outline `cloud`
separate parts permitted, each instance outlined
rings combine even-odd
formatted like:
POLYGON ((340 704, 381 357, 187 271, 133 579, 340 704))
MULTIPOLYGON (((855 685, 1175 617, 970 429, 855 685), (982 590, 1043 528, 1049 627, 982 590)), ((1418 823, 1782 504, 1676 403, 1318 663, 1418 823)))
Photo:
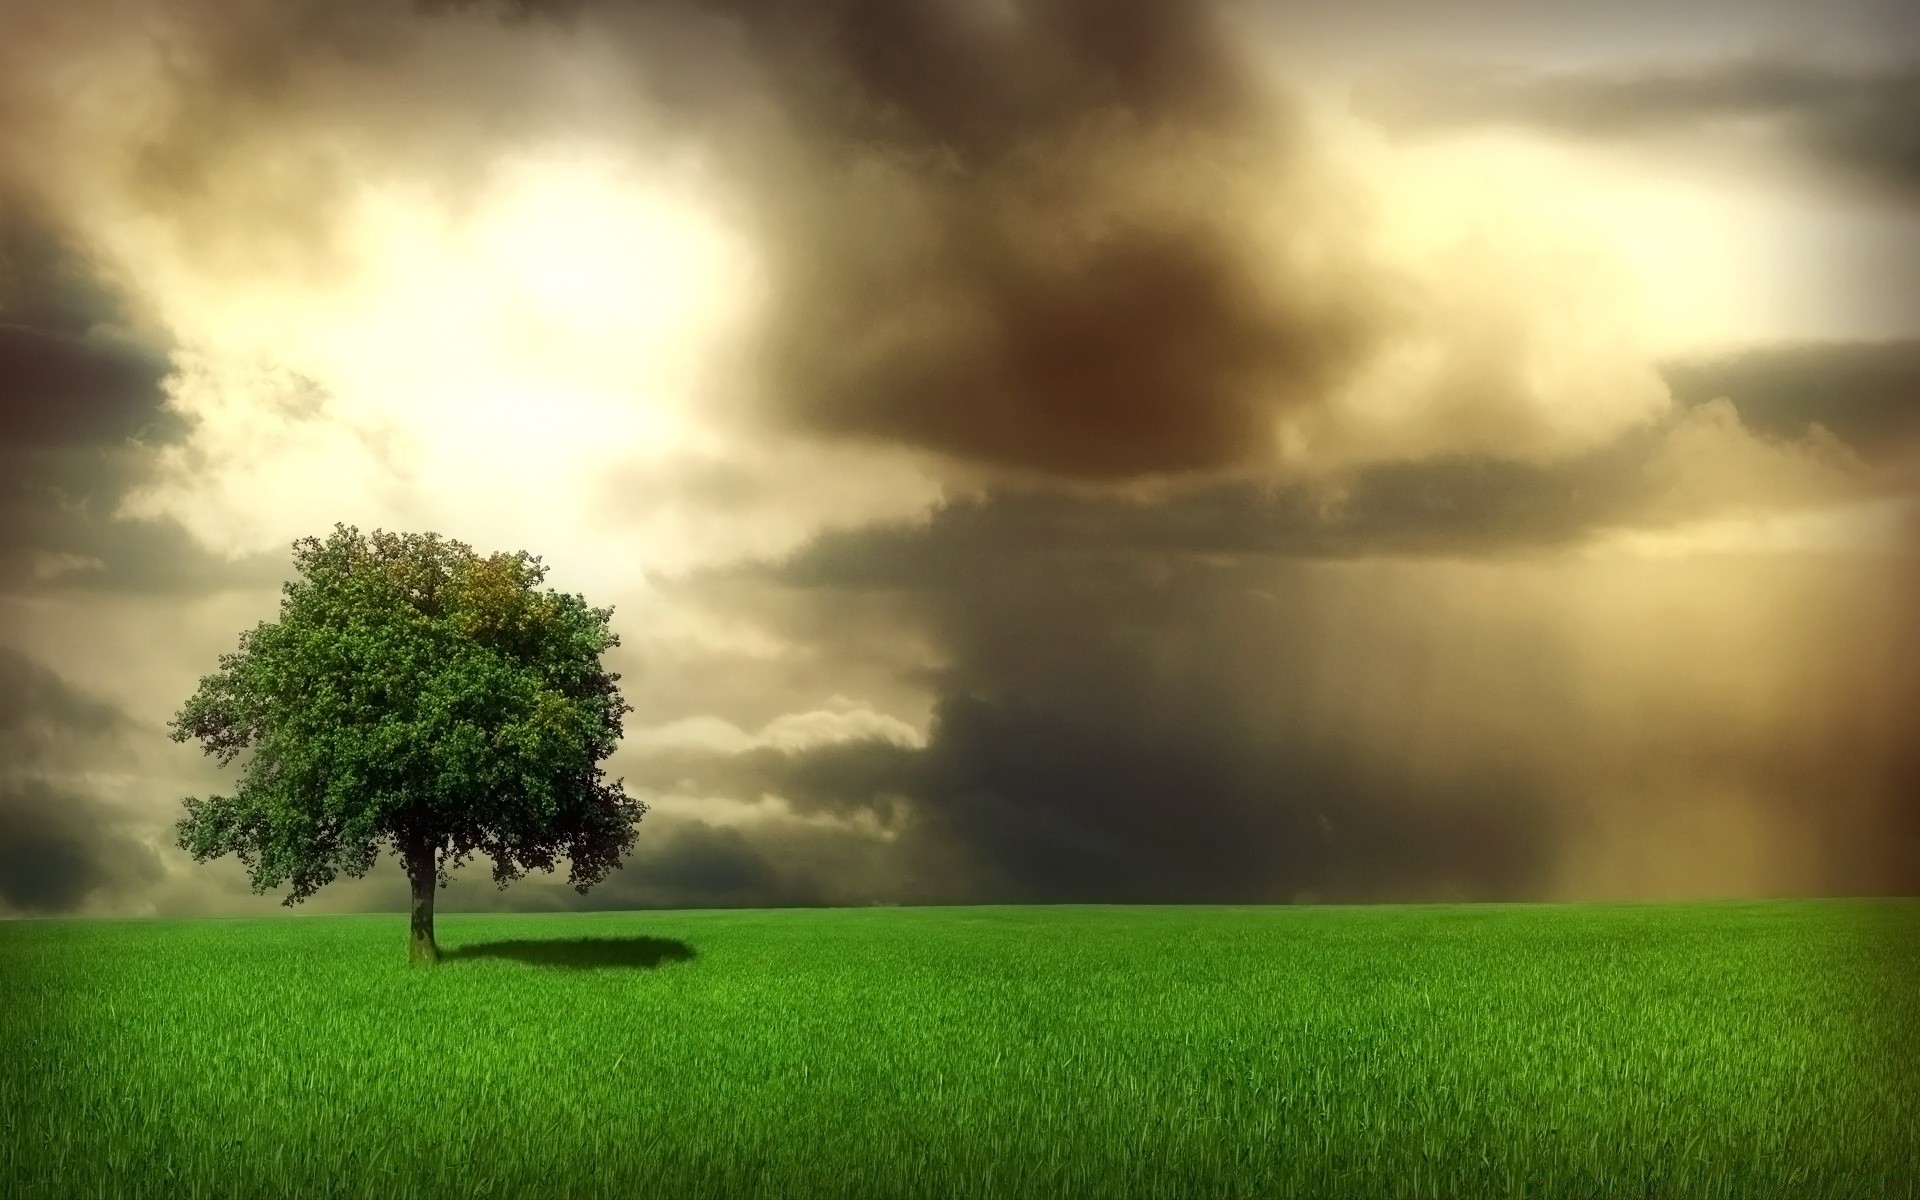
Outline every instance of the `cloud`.
MULTIPOLYGON (((970 471, 1117 481, 1283 461, 1293 466, 1506 449, 1531 458, 1581 450, 1659 411, 1664 397, 1593 248, 1514 203, 1496 239, 1431 237, 1424 189, 1365 163, 1275 78, 1234 4, 1060 0, 1003 8, 952 0, 848 0, 799 7, 752 4, 283 5, 211 0, 134 15, 112 0, 92 0, 17 19, 7 173, 86 238, 180 342, 170 408, 197 428, 137 511, 178 518, 225 552, 293 537, 296 497, 249 505, 267 459, 288 458, 272 479, 311 494, 315 478, 356 481, 365 523, 442 518, 434 502, 480 474, 559 491, 584 479, 574 436, 566 472, 543 461, 551 440, 591 428, 597 478, 668 477, 715 484, 739 502, 743 475, 828 475, 843 483, 784 538, 926 502, 928 475, 970 471), (101 81, 85 105, 55 102, 68 76, 101 81), (278 399, 307 396, 297 421, 278 399), (860 454, 825 455, 821 436, 860 454)), ((663 514, 655 554, 667 570, 693 565, 692 543, 762 553, 782 505, 736 503, 734 513, 663 514)))
POLYGON ((1606 271, 1583 261, 1592 250, 1539 236, 1538 216, 1512 212, 1499 239, 1437 236, 1427 196, 1351 148, 1266 67, 1230 5, 1063 0, 1005 9, 923 0, 908 4, 823 6, 772 60, 784 106, 800 130, 797 153, 750 190, 779 200, 761 216, 773 282, 765 389, 774 412, 818 431, 919 447, 974 465, 1029 475, 1105 480, 1194 474, 1274 461, 1313 470, 1329 461, 1509 448, 1530 456, 1581 448, 1657 411, 1663 399, 1632 334, 1612 317, 1606 271), (1562 309, 1550 319, 1525 298, 1546 294, 1562 309))
POLYGON ((167 409, 161 384, 169 369, 168 349, 158 335, 134 330, 123 298, 103 282, 96 270, 47 226, 15 209, 0 189, 0 452, 21 466, 48 461, 105 458, 139 438, 162 439, 182 431, 167 409))
POLYGON ((661 726, 628 731, 622 745, 631 750, 654 756, 680 751, 740 753, 762 748, 788 752, 844 742, 869 740, 905 745, 919 744, 920 733, 901 719, 861 706, 845 703, 840 706, 777 716, 756 733, 749 733, 717 717, 689 717, 661 726))
POLYGON ((1541 889, 1550 814, 1525 780, 1494 777, 1420 784, 1393 758, 1293 729, 1253 735, 1140 712, 1093 712, 1053 697, 951 693, 938 710, 925 781, 915 794, 959 840, 1004 877, 999 886, 1019 898, 1133 902, 1433 898, 1518 899, 1541 889))
MULTIPOLYGON (((1912 620, 1913 561, 1772 552, 1629 560, 1557 554, 1517 561, 1405 559, 1315 563, 1241 552, 1190 554, 1117 538, 1097 550, 1026 535, 1032 526, 1008 523, 993 546, 966 551, 923 530, 922 557, 955 557, 953 566, 901 575, 880 569, 793 581, 775 591, 842 619, 841 635, 858 639, 857 603, 880 582, 910 607, 944 659, 923 739, 851 736, 809 746, 776 747, 721 720, 687 721, 624 766, 631 783, 672 793, 651 846, 599 902, 766 903, 1571 899, 1902 892, 1920 881, 1910 720, 1920 681, 1920 624, 1912 620)), ((871 552, 890 566, 901 552, 894 544, 871 552)))
POLYGON ((777 567, 780 577, 804 586, 905 588, 960 587, 1007 564, 1068 555, 1088 570, 1149 554, 1205 561, 1251 556, 1273 559, 1353 559, 1371 557, 1509 557, 1561 552, 1622 528, 1658 530, 1706 519, 1797 513, 1883 498, 1903 477, 1875 472, 1830 435, 1802 427, 1796 436, 1764 436, 1744 426, 1730 400, 1719 398, 1690 406, 1656 427, 1633 432, 1596 451, 1543 464, 1477 455, 1382 464, 1300 481, 1246 478, 1124 498, 1052 489, 1000 490, 950 499, 924 520, 827 533, 777 567))
POLYGON ((1416 132, 1502 123, 1587 138, 1636 141, 1666 139, 1692 145, 1703 138, 1733 146, 1751 145, 1809 168, 1828 184, 1909 207, 1920 197, 1920 63, 1842 63, 1772 54, 1629 70, 1540 71, 1490 66, 1395 71, 1358 91, 1355 102, 1363 111, 1394 128, 1416 132))
MULTIPOLYGON (((1153 0, 455 4, 50 0, 0 10, 0 190, 39 222, 1 323, 37 399, 0 417, 0 599, 144 711, 253 614, 246 594, 193 608, 186 595, 278 582, 287 538, 349 519, 540 551, 566 586, 617 606, 637 720, 619 767, 661 800, 630 869, 588 903, 859 903, 867 900, 1492 897, 1660 894, 1879 886, 1904 866, 1847 867, 1887 829, 1904 661, 1871 652, 1906 635, 1892 531, 1858 517, 1911 495, 1899 352, 1846 348, 1656 368, 1630 284, 1579 214, 1578 171, 1549 187, 1530 162, 1407 154, 1289 89, 1240 6, 1153 0), (82 622, 110 611, 121 645, 162 627, 169 643, 109 668, 82 622)), ((1688 128, 1736 111, 1771 138, 1840 127, 1826 93, 1762 101, 1739 79, 1662 93, 1688 128)), ((69 753, 20 777, 15 828, 58 862, 65 817, 115 792, 84 769, 72 734, 69 753)), ((209 871, 157 891, 188 907, 238 878, 209 871)), ((81 863, 74 892, 45 903, 108 904, 81 863)), ((337 902, 374 903, 393 878, 337 902)))
POLYGON ((71 246, 0 188, 0 447, 109 446, 143 435, 162 436, 180 431, 165 410, 160 384, 169 367, 168 348, 160 336, 133 328, 123 300, 71 246))
MULTIPOLYGON (((1270 646, 1235 670, 1220 642, 1207 647, 1184 680, 1164 676, 1175 646, 1209 638, 1226 597, 1180 567, 1160 586, 1140 577, 1060 589, 1035 587, 1037 566, 1002 564, 995 603, 973 589, 922 596, 946 620, 956 661, 941 690, 924 747, 870 738, 811 748, 690 751, 641 764, 662 784, 711 796, 777 797, 782 811, 869 817, 869 858, 882 865, 912 854, 927 864, 869 898, 1017 901, 1284 901, 1294 899, 1515 898, 1539 894, 1551 860, 1553 811, 1535 795, 1527 772, 1492 762, 1439 779, 1374 744, 1349 740, 1358 730, 1313 732, 1306 701, 1250 713, 1244 687, 1273 666, 1270 646)), ((739 827, 743 840, 757 834, 750 819, 739 827)))
POLYGON ((169 405, 165 384, 174 364, 164 336, 142 327, 126 297, 47 223, 0 194, 0 590, 15 594, 70 588, 173 592, 275 584, 282 564, 266 565, 258 557, 236 562, 211 553, 172 523, 121 520, 119 509, 126 495, 151 481, 159 456, 188 433, 187 425, 169 405))
POLYGON ((670 818, 646 833, 621 871, 605 882, 590 901, 596 906, 666 907, 766 907, 868 904, 876 894, 898 895, 904 880, 896 873, 897 862, 870 839, 839 829, 773 818, 742 825, 717 826, 694 820, 670 818))
POLYGON ((1404 464, 1360 470, 1330 496, 1308 485, 1215 485, 1146 498, 1035 490, 951 501, 923 522, 831 533, 769 572, 775 590, 813 596, 823 614, 884 594, 918 616, 939 665, 906 664, 935 694, 924 746, 855 740, 813 753, 713 744, 662 765, 661 783, 712 796, 778 797, 799 811, 864 812, 883 825, 908 821, 953 851, 953 887, 996 899, 1564 898, 1901 890, 1920 876, 1912 849, 1910 703, 1920 677, 1911 600, 1917 537, 1911 489, 1893 494, 1902 514, 1863 545, 1850 526, 1888 483, 1832 436, 1760 437, 1719 397, 1585 458, 1542 466, 1493 461, 1404 464), (1694 540, 1681 549, 1623 545, 1621 529, 1694 540))
MULTIPOLYGON (((822 624, 800 624, 819 640, 874 627, 860 603, 890 595, 933 649, 900 665, 934 693, 924 740, 851 737, 828 746, 775 748, 749 736, 683 737, 636 768, 650 786, 803 814, 855 815, 946 849, 946 894, 1001 900, 1213 900, 1515 898, 1900 890, 1920 875, 1911 844, 1903 716, 1920 664, 1883 648, 1914 645, 1909 581, 1920 531, 1905 454, 1871 422, 1843 442, 1817 422, 1823 402, 1847 413, 1850 400, 1818 387, 1764 434, 1741 420, 1751 387, 1692 392, 1671 416, 1587 453, 1544 463, 1481 456, 1388 463, 1306 480, 1247 478, 1128 494, 1057 488, 994 489, 944 502, 925 519, 828 533, 763 575, 777 593, 814 597, 822 624)), ((1841 346, 1811 357, 1844 389, 1864 368, 1841 346)), ((1726 380, 1774 378, 1772 351, 1726 372, 1726 380)))
POLYGON ((1667 363, 1662 371, 1679 402, 1690 405, 1723 396, 1733 404, 1744 424, 1765 434, 1800 437, 1816 426, 1839 437, 1865 457, 1881 461, 1912 451, 1920 438, 1920 339, 1886 341, 1795 343, 1757 347, 1737 353, 1667 363))
POLYGON ((72 911, 93 898, 137 895, 163 875, 157 854, 130 832, 124 815, 89 790, 70 768, 75 760, 116 753, 133 724, 117 707, 68 687, 56 674, 10 651, 0 650, 0 910, 36 913, 72 911))
POLYGON ((262 553, 231 559, 209 549, 172 521, 125 519, 119 515, 121 496, 146 480, 151 463, 140 453, 27 456, 0 451, 0 561, 0 593, 22 595, 74 591, 112 591, 153 596, 188 596, 235 589, 274 589, 287 575, 287 555, 262 553))
POLYGON ((58 790, 36 780, 0 780, 0 909, 28 913, 69 913, 101 894, 119 897, 136 895, 163 876, 155 852, 120 829, 101 823, 97 804, 84 795, 58 790))
POLYGON ((18 766, 40 765, 59 748, 67 735, 100 740, 126 731, 128 723, 124 715, 112 705, 68 688, 55 673, 11 651, 0 651, 0 744, 6 747, 8 763, 18 766))

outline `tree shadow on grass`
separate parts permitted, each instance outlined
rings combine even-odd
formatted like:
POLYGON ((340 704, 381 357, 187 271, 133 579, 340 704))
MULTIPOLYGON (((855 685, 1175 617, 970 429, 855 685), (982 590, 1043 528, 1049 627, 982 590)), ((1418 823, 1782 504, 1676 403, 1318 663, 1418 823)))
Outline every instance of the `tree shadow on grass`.
POLYGON ((666 964, 693 960, 697 955, 691 946, 680 940, 640 936, 636 937, 553 939, 519 939, 477 943, 450 948, 443 952, 443 958, 451 960, 492 958, 507 959, 531 965, 575 969, 602 969, 607 968, 652 969, 666 964))

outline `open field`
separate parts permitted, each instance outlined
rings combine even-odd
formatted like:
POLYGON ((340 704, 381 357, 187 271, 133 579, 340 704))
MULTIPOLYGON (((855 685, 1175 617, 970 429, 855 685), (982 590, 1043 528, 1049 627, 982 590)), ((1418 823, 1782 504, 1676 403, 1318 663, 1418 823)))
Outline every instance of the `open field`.
POLYGON ((443 917, 449 959, 431 971, 407 968, 403 916, 0 924, 0 1196, 87 1195, 1055 1196, 1867 1196, 1920 1194, 1920 902, 1796 902, 1615 907, 1139 908, 1099 907, 692 912, 443 917))

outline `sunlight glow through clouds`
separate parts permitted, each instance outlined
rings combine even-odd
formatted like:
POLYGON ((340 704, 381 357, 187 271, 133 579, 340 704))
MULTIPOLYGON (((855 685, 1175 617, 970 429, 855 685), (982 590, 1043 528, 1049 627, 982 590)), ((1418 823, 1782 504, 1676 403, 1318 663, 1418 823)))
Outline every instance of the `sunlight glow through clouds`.
POLYGON ((1668 261, 1652 279, 1647 254, 1635 255, 1622 222, 1592 199, 1597 184, 1577 164, 1510 138, 1491 138, 1408 144, 1396 143, 1365 122, 1323 105, 1318 114, 1324 141, 1355 196, 1351 222, 1360 260, 1375 269, 1390 335, 1321 408, 1286 414, 1278 429, 1288 465, 1309 469, 1344 463, 1456 453, 1547 459, 1590 448, 1664 412, 1669 399, 1654 367, 1660 354, 1706 336, 1695 326, 1666 327, 1648 298, 1700 265, 1698 258, 1668 261))
POLYGON ((370 188, 359 197, 343 235, 354 267, 327 287, 266 289, 196 279, 204 303, 159 303, 187 351, 171 385, 173 406, 199 423, 191 442, 169 453, 163 481, 128 506, 132 513, 176 516, 206 543, 234 553, 270 548, 341 519, 475 531, 465 536, 562 544, 585 521, 553 519, 598 502, 596 469, 715 451, 723 443, 703 415, 725 339, 736 334, 756 299, 753 261, 744 245, 687 190, 653 184, 611 160, 578 153, 506 162, 494 172, 487 195, 463 215, 426 189, 370 188))
MULTIPOLYGON (((1811 315, 1795 309, 1794 292, 1779 270, 1780 249, 1810 216, 1783 198, 1721 177, 1695 178, 1626 155, 1495 129, 1394 145, 1380 152, 1391 193, 1410 198, 1392 208, 1390 235, 1403 252, 1424 253, 1469 239, 1545 264, 1572 266, 1583 276, 1578 287, 1609 290, 1608 332, 1627 333, 1644 349, 1661 357, 1802 332, 1811 315)), ((1556 303, 1555 288, 1526 293, 1543 306, 1556 303)))

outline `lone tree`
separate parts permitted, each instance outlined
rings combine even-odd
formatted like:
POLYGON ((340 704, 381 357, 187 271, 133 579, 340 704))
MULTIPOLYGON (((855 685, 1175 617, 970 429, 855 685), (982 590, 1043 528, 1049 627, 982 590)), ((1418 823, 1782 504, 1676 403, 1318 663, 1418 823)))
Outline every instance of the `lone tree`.
POLYGON ((257 893, 290 884, 285 904, 301 902, 340 875, 364 876, 386 845, 401 859, 412 888, 411 958, 428 963, 439 957, 433 929, 434 893, 456 867, 484 851, 502 888, 535 867, 551 871, 564 854, 573 886, 582 893, 605 876, 631 846, 645 806, 605 779, 599 763, 615 749, 628 708, 600 656, 619 641, 609 626, 611 608, 589 608, 583 598, 541 588, 546 568, 529 553, 477 555, 468 545, 432 534, 398 534, 336 526, 331 536, 294 542, 296 578, 284 585, 279 619, 248 630, 171 722, 174 741, 195 738, 224 765, 249 752, 234 795, 187 799, 178 842, 200 862, 232 852, 247 867, 257 893))

